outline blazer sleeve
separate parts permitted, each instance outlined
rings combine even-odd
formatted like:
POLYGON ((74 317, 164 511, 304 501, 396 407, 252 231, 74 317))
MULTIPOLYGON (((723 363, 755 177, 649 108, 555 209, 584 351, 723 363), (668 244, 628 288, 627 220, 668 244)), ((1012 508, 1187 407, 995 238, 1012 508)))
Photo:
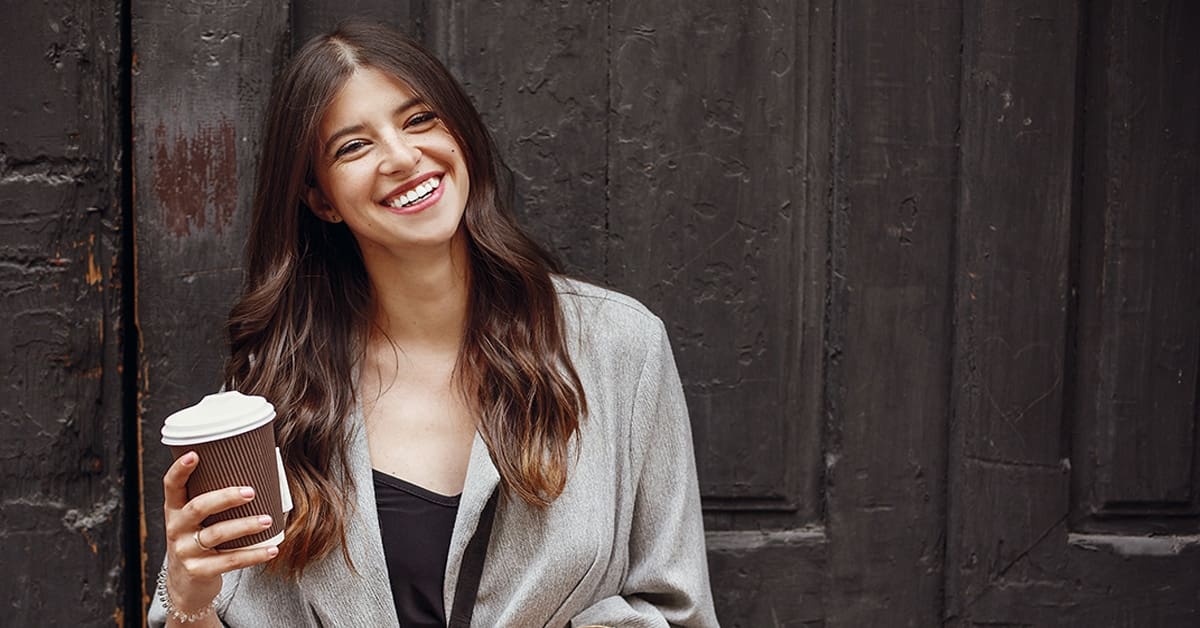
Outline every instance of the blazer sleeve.
POLYGON ((599 600, 572 619, 572 626, 656 627, 667 626, 705 627, 717 626, 708 574, 702 516, 690 426, 683 390, 665 330, 660 320, 654 317, 653 336, 647 339, 648 350, 632 405, 630 455, 634 495, 629 541, 629 568, 620 594, 599 600))

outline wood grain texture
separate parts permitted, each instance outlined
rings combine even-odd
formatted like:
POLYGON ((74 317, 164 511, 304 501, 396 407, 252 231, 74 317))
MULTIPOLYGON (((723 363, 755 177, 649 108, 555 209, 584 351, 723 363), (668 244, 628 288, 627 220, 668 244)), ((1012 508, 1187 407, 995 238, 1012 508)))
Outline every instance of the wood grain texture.
POLYGON ((559 5, 532 1, 435 3, 431 8, 429 42, 469 93, 494 136, 513 176, 519 219, 532 235, 562 261, 569 273, 602 282, 606 252, 607 200, 606 196, 607 158, 606 145, 609 71, 605 60, 609 25, 608 2, 589 0, 559 5))
POLYGON ((977 621, 974 608, 1004 582, 1024 583, 1035 579, 1036 568, 1027 554, 1049 536, 1062 543, 1068 496, 1069 463, 1063 460, 1064 388, 1076 99, 1075 78, 1079 19, 1074 6, 995 2, 972 5, 965 15, 962 152, 956 283, 955 429, 951 441, 951 507, 947 588, 948 616, 967 625, 977 621))
POLYGON ((1196 244, 1200 237, 1200 58, 1186 35, 1200 27, 1200 9, 1189 3, 1161 3, 1152 10, 1136 10, 1117 2, 1096 12, 1089 40, 1087 86, 1087 131, 1085 136, 1080 255, 1078 415, 1076 459, 1079 524, 1092 529, 1107 527, 1104 517, 1137 516, 1147 531, 1200 532, 1200 470, 1195 465, 1197 446, 1196 415, 1200 329, 1195 323, 1200 295, 1200 263, 1196 244))
MULTIPOLYGON (((1094 317, 1122 313, 1102 299, 1123 299, 1118 285, 1100 288, 1096 280, 1138 270, 1154 256, 1117 243, 1100 255, 1113 230, 1137 229, 1141 217, 1154 216, 1153 236, 1160 239, 1163 254, 1177 262, 1190 259, 1164 230, 1195 229, 1185 204, 1158 210, 1147 205, 1172 200, 1141 178, 1162 176, 1153 166, 1135 175, 1112 168, 1127 150, 1096 141, 1127 125, 1123 112, 1128 96, 1167 88, 1172 83, 1150 69, 1171 58, 1179 69, 1195 64, 1194 46, 1183 45, 1187 24, 1167 27, 1182 5, 1131 5, 1115 2, 1090 5, 1091 15, 1079 15, 1078 6, 996 2, 971 7, 965 20, 962 174, 957 312, 956 428, 951 441, 951 509, 947 575, 947 609, 949 625, 1180 626, 1197 622, 1196 576, 1185 567, 1197 556, 1195 537, 1149 540, 1136 518, 1113 524, 1109 536, 1089 537, 1072 531, 1087 511, 1072 513, 1072 492, 1095 495, 1100 481, 1086 470, 1104 446, 1137 447, 1151 443, 1151 434, 1096 438, 1097 418, 1126 412, 1122 396, 1093 383, 1110 376, 1087 365, 1105 365, 1106 356, 1125 341, 1096 325, 1094 317), (1107 51, 1111 46, 1144 72, 1124 75, 1107 51), (1077 326, 1071 325, 1072 284, 1089 293, 1081 298, 1077 326), (1100 201, 1094 193, 1115 188, 1133 193, 1121 202, 1100 201), (1086 192, 1081 203, 1074 173, 1081 174, 1086 192), (1139 217, 1122 222, 1125 202, 1139 217), (1072 240, 1078 239, 1078 261, 1074 262, 1072 240), (1080 41, 1090 42, 1086 54, 1079 54, 1080 41), (1077 62, 1087 59, 1081 82, 1077 62)), ((1162 433, 1194 439, 1191 413, 1182 421, 1147 404, 1125 417, 1142 425, 1163 420, 1162 433)), ((1151 489, 1156 477, 1135 459, 1108 458, 1112 478, 1136 478, 1151 489)), ((1160 362, 1150 354, 1164 345, 1134 341, 1139 349, 1120 358, 1121 369, 1158 369, 1160 362)), ((1152 137, 1175 104, 1157 109, 1151 99, 1137 99, 1152 137)), ((1173 103, 1195 97, 1195 84, 1170 90, 1173 103)), ((1188 285, 1170 270, 1168 294, 1188 285)), ((1159 471, 1178 470, 1169 447, 1159 471)), ((1154 377, 1128 378, 1117 385, 1140 387, 1154 377)), ((1195 142, 1173 154, 1195 161, 1195 142)), ((1125 304, 1146 285, 1125 293, 1125 304)), ((1190 115, 1180 130, 1196 129, 1190 115)), ((1172 329, 1157 320, 1155 330, 1172 329)), ((1131 320, 1118 315, 1116 327, 1131 320)))
POLYGON ((958 3, 946 1, 897 6, 878 3, 843 3, 838 6, 837 25, 835 203, 832 230, 832 287, 829 307, 827 469, 831 572, 830 625, 930 626, 940 621, 944 527, 944 483, 951 332, 949 279, 955 210, 956 131, 958 115, 960 13, 958 3))
POLYGON ((121 39, 118 6, 63 0, 7 4, 0 28, 5 54, 0 68, 0 170, 0 311, 6 325, 0 335, 0 354, 5 355, 0 378, 0 542, 0 602, 5 626, 59 625, 82 626, 121 624, 126 613, 123 528, 128 515, 123 498, 126 455, 122 442, 121 297, 125 287, 120 268, 122 216, 119 83, 121 39))
POLYGON ((800 495, 800 487, 813 487, 819 462, 800 446, 818 443, 817 417, 800 411, 801 378, 814 375, 791 367, 798 356, 800 316, 807 298, 822 299, 798 290, 806 252, 793 244, 806 240, 805 172, 806 96, 803 75, 806 34, 796 30, 802 14, 794 3, 667 2, 614 4, 610 55, 612 114, 609 141, 609 238, 606 275, 612 284, 643 300, 666 320, 689 399, 704 497, 756 509, 802 509, 811 516, 819 509, 816 495, 800 495))
POLYGON ((707 539, 710 575, 719 620, 725 628, 758 628, 764 626, 823 626, 830 611, 825 593, 828 544, 824 528, 767 532, 757 531, 710 532, 707 539))
POLYGON ((262 117, 274 72, 290 49, 287 6, 276 3, 173 1, 165 2, 133 2, 133 88, 138 302, 138 317, 141 333, 139 390, 144 453, 143 457, 147 582, 152 583, 163 555, 161 477, 171 459, 167 448, 159 442, 164 417, 218 389, 227 352, 223 325, 241 282, 240 259, 248 223, 262 117))

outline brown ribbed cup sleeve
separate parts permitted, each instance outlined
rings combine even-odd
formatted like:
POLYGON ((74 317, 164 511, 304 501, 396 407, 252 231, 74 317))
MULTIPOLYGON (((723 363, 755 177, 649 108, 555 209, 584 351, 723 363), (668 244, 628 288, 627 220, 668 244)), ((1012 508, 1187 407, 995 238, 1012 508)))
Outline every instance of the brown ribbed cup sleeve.
POLYGON ((249 502, 206 518, 203 524, 208 526, 218 522, 237 518, 267 514, 272 517, 273 525, 267 530, 215 546, 221 550, 231 550, 249 546, 268 540, 284 530, 285 520, 282 510, 272 421, 256 429, 230 438, 188 446, 170 446, 175 459, 189 451, 196 451, 200 462, 190 477, 187 485, 188 499, 213 490, 238 486, 251 486, 255 491, 255 498, 249 502))

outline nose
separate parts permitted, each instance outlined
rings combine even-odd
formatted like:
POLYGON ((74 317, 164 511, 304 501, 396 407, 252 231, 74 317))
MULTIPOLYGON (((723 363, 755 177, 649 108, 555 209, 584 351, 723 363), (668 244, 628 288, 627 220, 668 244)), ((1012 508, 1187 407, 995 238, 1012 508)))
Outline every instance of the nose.
POLYGON ((419 147, 401 132, 391 134, 384 142, 381 160, 379 166, 381 174, 402 174, 414 171, 423 156, 419 147))

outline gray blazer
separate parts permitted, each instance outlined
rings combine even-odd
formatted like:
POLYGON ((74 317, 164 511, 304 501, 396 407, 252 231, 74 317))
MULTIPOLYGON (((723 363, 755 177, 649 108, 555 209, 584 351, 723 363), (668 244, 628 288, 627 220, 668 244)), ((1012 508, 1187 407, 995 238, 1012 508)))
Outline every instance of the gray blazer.
MULTIPOLYGON (((566 279, 556 280, 570 338, 569 350, 586 392, 589 413, 581 423, 580 444, 563 494, 544 510, 532 509, 517 498, 502 498, 498 506, 472 622, 472 626, 716 626, 708 575, 698 489, 689 422, 681 385, 662 322, 634 299, 594 286, 566 279)), ((370 461, 360 414, 349 417, 355 431, 349 464, 356 485, 354 517, 348 522, 347 541, 355 569, 348 568, 339 550, 310 566, 298 582, 286 582, 253 568, 226 574, 217 604, 220 617, 228 626, 397 626, 375 507, 370 461)), ((470 456, 468 472, 451 541, 444 583, 444 601, 449 614, 465 547, 475 530, 481 511, 500 478, 482 439, 477 434, 470 456)), ((156 603, 150 609, 150 625, 163 625, 163 609, 156 603)))

